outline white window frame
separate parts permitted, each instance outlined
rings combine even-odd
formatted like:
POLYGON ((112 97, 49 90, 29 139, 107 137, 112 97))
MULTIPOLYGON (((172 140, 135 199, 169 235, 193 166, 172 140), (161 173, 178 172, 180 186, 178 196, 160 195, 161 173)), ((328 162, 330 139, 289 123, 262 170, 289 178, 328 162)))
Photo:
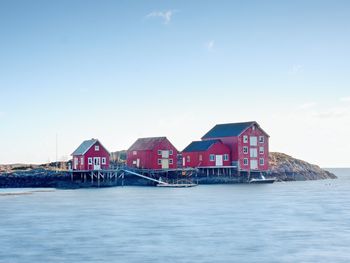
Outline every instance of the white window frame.
POLYGON ((203 157, 202 154, 199 154, 199 161, 203 161, 203 157))
POLYGON ((162 150, 158 150, 158 155, 162 155, 162 150))
POLYGON ((173 155, 173 150, 169 150, 169 155, 173 155))
POLYGON ((215 155, 214 154, 210 154, 209 157, 209 161, 215 161, 215 155))
POLYGON ((102 165, 106 165, 106 157, 102 157, 102 165))
POLYGON ((226 161, 230 160, 229 159, 229 158, 228 154, 224 154, 223 160, 226 161))
POLYGON ((264 148, 265 149, 263 146, 260 146, 259 149, 259 154, 264 154, 265 152, 264 148))
POLYGON ((158 165, 161 165, 162 163, 162 159, 158 159, 158 165))
POLYGON ((248 143, 248 137, 249 136, 245 135, 243 137, 243 143, 248 143))
POLYGON ((265 141, 265 137, 263 136, 259 136, 259 143, 264 143, 265 141))
POLYGON ((187 155, 186 158, 186 162, 189 163, 190 161, 190 155, 187 155))
POLYGON ((88 164, 91 165, 93 164, 93 160, 92 157, 89 157, 88 160, 88 164))
POLYGON ((137 151, 133 151, 133 155, 137 155, 137 151))
POLYGON ((169 159, 169 164, 173 164, 173 159, 169 159))
POLYGON ((248 154, 249 152, 249 151, 248 148, 249 150, 248 146, 243 146, 243 154, 248 154))
POLYGON ((262 166, 266 163, 264 163, 264 158, 260 158, 259 161, 259 165, 262 166))
POLYGON ((81 165, 84 165, 84 157, 81 157, 80 160, 81 165))
POLYGON ((243 164, 244 166, 248 166, 249 163, 248 158, 244 158, 243 160, 243 164))
POLYGON ((100 149, 99 145, 95 145, 95 151, 99 151, 100 149))

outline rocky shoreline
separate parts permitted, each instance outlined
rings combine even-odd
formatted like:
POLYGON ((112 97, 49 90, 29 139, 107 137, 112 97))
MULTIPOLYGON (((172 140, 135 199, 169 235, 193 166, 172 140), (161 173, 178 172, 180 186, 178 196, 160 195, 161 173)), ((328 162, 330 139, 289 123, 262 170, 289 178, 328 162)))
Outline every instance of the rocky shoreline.
MULTIPOLYGON (((55 171, 51 168, 45 168, 41 167, 30 167, 23 170, 17 169, 0 172, 0 188, 19 188, 23 187, 40 188, 55 188, 72 189, 91 186, 91 184, 83 184, 80 182, 72 182, 70 173, 65 171, 55 171)), ((270 153, 270 166, 271 172, 266 176, 271 177, 276 177, 277 181, 301 181, 310 180, 333 179, 338 178, 332 173, 320 168, 320 167, 292 157, 282 153, 270 153)), ((201 176, 199 175, 192 178, 196 183, 203 184, 223 184, 242 183, 241 179, 234 176, 201 176)), ((134 176, 129 176, 123 181, 123 185, 151 185, 146 180, 138 178, 134 176)), ((120 185, 121 181, 119 184, 109 184, 103 186, 113 186, 120 185)))

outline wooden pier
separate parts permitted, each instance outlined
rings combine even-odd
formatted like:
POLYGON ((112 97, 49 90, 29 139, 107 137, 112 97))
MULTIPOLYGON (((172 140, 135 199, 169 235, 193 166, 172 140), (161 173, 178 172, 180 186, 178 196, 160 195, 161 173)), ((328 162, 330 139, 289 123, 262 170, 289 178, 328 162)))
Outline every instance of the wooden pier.
POLYGON ((214 167, 204 167, 180 169, 162 169, 158 170, 146 169, 134 169, 127 167, 118 167, 114 169, 106 170, 76 170, 70 171, 72 181, 79 184, 84 187, 95 187, 118 186, 130 185, 159 186, 189 184, 187 185, 208 184, 213 184, 248 183, 254 174, 259 175, 261 171, 241 171, 236 168, 238 167, 230 166, 214 167))

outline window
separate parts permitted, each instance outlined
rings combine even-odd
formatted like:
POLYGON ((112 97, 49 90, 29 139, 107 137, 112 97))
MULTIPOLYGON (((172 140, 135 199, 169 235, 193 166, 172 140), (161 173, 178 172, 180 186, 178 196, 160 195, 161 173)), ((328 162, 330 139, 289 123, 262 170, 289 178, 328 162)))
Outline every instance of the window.
POLYGON ((224 154, 224 161, 228 161, 229 157, 228 159, 228 154, 224 154))
POLYGON ((262 165, 264 165, 264 158, 260 158, 259 160, 259 164, 262 165))
POLYGON ((169 155, 173 155, 173 150, 169 150, 169 155))
POLYGON ((137 155, 137 151, 133 151, 133 155, 137 155))
POLYGON ((95 147, 95 151, 99 151, 99 145, 96 145, 95 147))
POLYGON ((244 143, 248 143, 248 136, 246 135, 243 136, 243 141, 244 143))
POLYGON ((264 143, 264 136, 259 136, 259 143, 264 143))
POLYGON ((162 159, 158 159, 158 165, 161 165, 162 163, 162 159))
POLYGON ((250 148, 250 157, 255 158, 257 157, 257 148, 250 148))
POLYGON ((210 154, 210 161, 215 161, 215 155, 214 154, 210 154))
POLYGON ((104 156, 102 159, 102 164, 105 165, 106 163, 106 158, 104 156))
POLYGON ((189 162, 190 162, 190 158, 189 154, 186 158, 186 161, 189 162))
POLYGON ((259 152, 260 154, 264 154, 264 147, 259 147, 259 152))
POLYGON ((134 159, 133 164, 136 165, 137 163, 136 159, 135 161, 134 159))
POLYGON ((158 150, 158 155, 162 155, 162 151, 160 150, 158 150))
POLYGON ((81 157, 81 165, 84 165, 84 157, 81 157))
POLYGON ((202 161, 203 159, 203 157, 201 153, 199 156, 199 161, 202 161))
POLYGON ((246 167, 248 164, 248 158, 244 158, 243 161, 243 163, 246 167))
POLYGON ((88 164, 91 165, 92 165, 92 158, 90 156, 88 159, 88 164))
POLYGON ((243 152, 244 154, 248 154, 248 147, 246 146, 243 147, 243 152))
POLYGON ((250 145, 253 146, 257 146, 257 137, 255 136, 250 136, 250 145))
POLYGON ((173 164, 173 159, 169 159, 169 164, 173 164))

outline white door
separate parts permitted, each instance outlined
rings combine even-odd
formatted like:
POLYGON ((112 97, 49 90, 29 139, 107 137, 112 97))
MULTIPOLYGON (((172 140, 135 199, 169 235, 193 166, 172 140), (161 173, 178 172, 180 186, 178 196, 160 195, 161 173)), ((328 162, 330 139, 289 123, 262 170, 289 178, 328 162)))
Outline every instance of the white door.
POLYGON ((140 166, 140 161, 139 157, 136 161, 136 167, 139 168, 140 166))
POLYGON ((257 146, 257 137, 255 136, 250 136, 250 146, 257 146))
POLYGON ((257 158, 257 148, 250 148, 250 157, 253 158, 257 158))
POLYGON ((223 155, 216 155, 216 166, 223 166, 223 155))
POLYGON ((94 157, 93 161, 94 159, 94 170, 100 170, 101 169, 100 162, 100 157, 94 157))
POLYGON ((169 158, 169 151, 167 150, 163 150, 162 153, 162 158, 169 158))
POLYGON ((168 169, 169 167, 169 159, 162 159, 162 169, 168 169))
POLYGON ((250 160, 250 166, 251 170, 257 170, 258 169, 258 165, 257 160, 250 160))

